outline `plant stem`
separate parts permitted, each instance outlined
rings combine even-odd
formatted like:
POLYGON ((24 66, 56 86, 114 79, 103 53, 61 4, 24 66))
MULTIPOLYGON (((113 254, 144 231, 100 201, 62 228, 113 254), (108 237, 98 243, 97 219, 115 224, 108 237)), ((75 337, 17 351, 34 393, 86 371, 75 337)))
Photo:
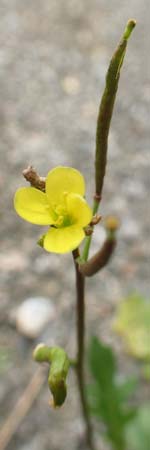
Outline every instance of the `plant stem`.
MULTIPOLYGON (((85 262, 87 261, 89 254, 90 247, 92 239, 92 233, 90 236, 86 236, 85 241, 84 250, 83 248, 82 258, 84 261, 85 262)), ((97 199, 94 198, 93 207, 93 217, 97 212, 99 207, 100 199, 101 198, 97 199)))
POLYGON ((82 411, 86 426, 86 438, 87 444, 90 450, 95 450, 93 439, 93 432, 91 424, 88 410, 88 406, 86 400, 85 391, 84 368, 84 347, 85 325, 85 315, 84 294, 85 280, 83 275, 80 273, 78 264, 76 261, 76 259, 79 255, 78 249, 73 251, 73 255, 75 267, 76 275, 76 281, 77 303, 77 365, 76 369, 77 375, 78 385, 80 396, 82 411))

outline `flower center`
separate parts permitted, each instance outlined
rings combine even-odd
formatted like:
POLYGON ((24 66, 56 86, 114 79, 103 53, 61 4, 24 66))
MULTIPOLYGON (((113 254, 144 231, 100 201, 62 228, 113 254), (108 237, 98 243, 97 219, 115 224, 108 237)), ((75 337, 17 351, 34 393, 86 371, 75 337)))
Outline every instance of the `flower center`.
POLYGON ((55 223, 56 227, 65 227, 71 225, 71 219, 68 214, 67 209, 62 206, 63 205, 58 205, 55 209, 56 218, 55 223))
POLYGON ((69 215, 67 209, 67 204, 66 200, 67 194, 65 191, 63 194, 63 199, 62 204, 51 204, 51 214, 52 214, 55 221, 54 226, 58 227, 56 228, 61 228, 65 227, 70 226, 73 222, 72 218, 69 215))

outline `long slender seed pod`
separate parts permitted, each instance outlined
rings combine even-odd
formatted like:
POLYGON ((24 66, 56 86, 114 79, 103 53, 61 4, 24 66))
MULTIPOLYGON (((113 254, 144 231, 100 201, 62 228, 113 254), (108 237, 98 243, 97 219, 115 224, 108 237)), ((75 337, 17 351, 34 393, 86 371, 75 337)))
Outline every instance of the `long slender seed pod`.
POLYGON ((95 168, 96 199, 97 197, 100 201, 103 185, 107 159, 108 136, 113 110, 114 104, 118 87, 118 84, 120 76, 120 70, 123 63, 127 45, 127 42, 136 24, 135 20, 129 20, 123 35, 117 48, 113 55, 111 60, 109 66, 106 76, 106 82, 104 92, 101 100, 98 117, 97 123, 96 138, 96 145, 95 168))

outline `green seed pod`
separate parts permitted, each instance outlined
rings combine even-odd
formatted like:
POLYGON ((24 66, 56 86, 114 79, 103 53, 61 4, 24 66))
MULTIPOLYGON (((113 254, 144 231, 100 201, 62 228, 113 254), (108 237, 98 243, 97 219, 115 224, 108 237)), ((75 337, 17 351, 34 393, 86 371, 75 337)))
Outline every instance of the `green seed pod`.
POLYGON ((55 347, 51 349, 51 365, 48 379, 48 383, 51 391, 53 395, 54 401, 55 406, 61 406, 64 402, 67 394, 66 379, 68 373, 69 367, 69 360, 67 355, 64 350, 58 347, 55 347))
POLYGON ((68 373, 70 364, 69 359, 66 353, 62 348, 58 347, 51 347, 53 348, 48 347, 43 344, 39 344, 35 349, 33 355, 34 359, 39 362, 50 362, 50 369, 48 379, 48 384, 53 397, 54 402, 54 406, 61 406, 64 402, 66 398, 67 393, 67 389, 66 380, 68 373))

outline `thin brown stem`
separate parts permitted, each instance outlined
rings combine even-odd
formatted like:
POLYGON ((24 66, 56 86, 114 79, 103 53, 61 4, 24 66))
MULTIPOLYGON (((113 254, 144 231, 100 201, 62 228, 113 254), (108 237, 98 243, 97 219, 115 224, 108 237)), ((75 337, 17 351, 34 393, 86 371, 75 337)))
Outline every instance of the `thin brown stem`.
POLYGON ((95 450, 93 439, 93 432, 90 420, 86 399, 85 392, 84 369, 84 347, 85 325, 85 314, 84 295, 85 279, 79 270, 79 266, 75 259, 80 255, 77 249, 73 253, 76 275, 76 281, 77 303, 77 375, 78 385, 80 396, 82 411, 86 426, 86 438, 87 444, 90 450, 95 450))

